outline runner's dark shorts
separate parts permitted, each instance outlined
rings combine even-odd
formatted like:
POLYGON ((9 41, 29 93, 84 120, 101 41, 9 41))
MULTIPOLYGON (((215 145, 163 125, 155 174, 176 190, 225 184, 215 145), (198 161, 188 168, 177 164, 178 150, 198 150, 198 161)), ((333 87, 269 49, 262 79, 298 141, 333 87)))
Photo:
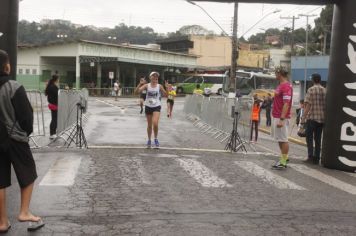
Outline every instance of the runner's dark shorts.
POLYGON ((167 99, 167 103, 170 103, 171 106, 175 105, 174 104, 174 100, 172 99, 167 99))
POLYGON ((20 186, 22 188, 26 187, 31 184, 35 181, 37 177, 36 166, 28 143, 20 142, 11 140, 11 145, 8 151, 4 153, 0 153, 0 189, 5 188, 11 186, 11 163, 14 169, 20 186))
POLYGON ((145 102, 146 98, 146 94, 141 94, 140 96, 141 100, 142 98, 145 102))
POLYGON ((145 106, 145 114, 150 115, 151 115, 155 112, 160 112, 161 110, 161 106, 153 107, 151 107, 145 106))

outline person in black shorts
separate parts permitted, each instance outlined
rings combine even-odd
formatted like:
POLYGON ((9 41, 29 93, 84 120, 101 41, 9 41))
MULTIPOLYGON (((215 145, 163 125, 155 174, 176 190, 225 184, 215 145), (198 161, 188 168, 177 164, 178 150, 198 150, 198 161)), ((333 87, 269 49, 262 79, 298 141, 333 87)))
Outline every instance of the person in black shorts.
POLYGON ((24 87, 14 80, 11 80, 9 75, 11 70, 8 54, 4 51, 0 49, 0 120, 7 128, 10 140, 8 147, 0 150, 0 233, 5 233, 9 230, 11 226, 8 220, 6 209, 6 188, 11 185, 11 164, 15 171, 21 190, 21 201, 20 212, 17 218, 20 222, 30 222, 29 231, 37 230, 45 225, 40 217, 33 215, 29 209, 34 183, 37 177, 36 166, 28 143, 29 139, 28 136, 33 132, 33 111, 30 103, 27 97, 24 87))
MULTIPOLYGON (((143 106, 146 99, 146 92, 148 91, 144 90, 140 93, 140 109, 141 107, 140 114, 144 113, 143 112, 143 106)), ((145 84, 148 82, 145 79, 145 77, 142 77, 140 80, 140 84, 145 84)))

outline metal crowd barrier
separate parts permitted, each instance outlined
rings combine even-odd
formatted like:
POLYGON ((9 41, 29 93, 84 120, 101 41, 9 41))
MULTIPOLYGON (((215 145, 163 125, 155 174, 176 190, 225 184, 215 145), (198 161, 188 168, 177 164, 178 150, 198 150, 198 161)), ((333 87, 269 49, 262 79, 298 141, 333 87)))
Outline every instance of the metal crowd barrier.
POLYGON ((45 136, 45 123, 43 101, 44 96, 43 95, 40 91, 34 90, 27 90, 26 93, 32 107, 33 111, 34 120, 33 129, 33 133, 29 136, 30 140, 34 145, 35 148, 38 148, 39 146, 37 139, 42 136, 45 136))
MULTIPOLYGON (((110 97, 112 97, 116 96, 116 94, 113 88, 87 88, 88 91, 90 96, 110 97)), ((124 88, 120 88, 118 96, 130 97, 131 96, 136 96, 135 93, 134 95, 135 87, 122 87, 124 88)))
MULTIPOLYGON (((80 109, 85 113, 87 110, 88 104, 89 92, 86 88, 81 90, 60 90, 58 98, 58 106, 57 129, 57 136, 62 139, 67 143, 71 138, 71 134, 73 134, 73 130, 77 128, 78 121, 80 109)), ((84 115, 83 118, 83 123, 86 123, 88 117, 84 115)))
POLYGON ((209 135, 223 143, 229 139, 233 126, 235 104, 238 112, 238 127, 237 125, 238 132, 242 140, 247 141, 249 140, 251 123, 250 121, 253 102, 253 97, 243 97, 236 100, 235 98, 215 97, 205 97, 201 95, 192 94, 194 95, 187 95, 184 104, 184 111, 187 115, 187 119, 193 122, 193 125, 201 130, 202 134, 209 135))

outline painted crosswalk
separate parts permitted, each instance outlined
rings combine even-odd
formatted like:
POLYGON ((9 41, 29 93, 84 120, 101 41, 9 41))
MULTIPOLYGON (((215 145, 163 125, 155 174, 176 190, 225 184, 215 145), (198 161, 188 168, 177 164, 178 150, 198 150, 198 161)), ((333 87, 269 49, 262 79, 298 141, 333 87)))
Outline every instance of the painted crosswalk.
POLYGON ((290 166, 297 171, 303 174, 318 180, 326 184, 351 194, 356 195, 356 186, 349 184, 329 175, 323 173, 319 171, 300 164, 291 164, 290 166))
POLYGON ((302 190, 306 190, 304 187, 300 186, 289 180, 272 172, 267 170, 252 162, 248 161, 235 161, 235 164, 246 171, 257 177, 262 181, 269 184, 274 186, 279 189, 285 189, 302 190))
MULTIPOLYGON (((151 154, 147 153, 140 153, 136 157, 124 156, 114 157, 117 162, 117 171, 121 173, 120 181, 123 186, 138 187, 146 185, 155 185, 153 181, 158 177, 148 171, 145 163, 149 160, 157 161, 162 158, 170 160, 169 162, 164 162, 178 165, 181 169, 180 174, 191 178, 203 188, 233 188, 239 186, 231 183, 237 183, 232 179, 226 180, 217 174, 216 166, 210 166, 209 163, 203 164, 203 157, 199 155, 191 155, 164 153, 157 153, 151 154), (160 159, 149 159, 152 155, 156 158, 160 159)), ((235 161, 231 162, 241 169, 251 174, 250 180, 262 182, 281 190, 314 191, 305 185, 295 182, 295 174, 301 174, 318 181, 323 184, 356 196, 356 184, 349 180, 349 183, 345 181, 350 176, 352 180, 356 177, 356 173, 345 173, 339 172, 335 177, 331 174, 318 168, 312 168, 306 165, 298 164, 290 164, 288 169, 283 172, 275 171, 266 166, 267 161, 259 160, 243 160, 235 161), (343 174, 344 178, 340 178, 343 174), (292 180, 290 176, 294 176, 292 180)), ((73 185, 83 158, 75 155, 69 155, 67 156, 58 158, 46 173, 39 185, 42 186, 69 186, 73 185)), ((152 161, 148 162, 152 165, 152 161)))
POLYGON ((39 185, 42 186, 69 186, 73 185, 81 162, 81 157, 73 156, 69 156, 58 158, 54 163, 42 180, 39 185))
POLYGON ((204 187, 211 187, 215 188, 232 187, 232 185, 228 183, 223 179, 219 178, 216 174, 200 162, 196 160, 188 159, 177 159, 178 162, 183 169, 200 184, 204 187))

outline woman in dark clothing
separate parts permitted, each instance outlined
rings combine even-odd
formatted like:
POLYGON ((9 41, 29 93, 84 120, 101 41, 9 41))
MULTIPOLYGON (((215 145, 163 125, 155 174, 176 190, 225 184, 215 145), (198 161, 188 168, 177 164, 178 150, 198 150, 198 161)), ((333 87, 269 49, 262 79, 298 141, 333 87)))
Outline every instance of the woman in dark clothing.
POLYGON ((51 114, 50 133, 50 139, 52 139, 56 138, 57 121, 58 101, 58 87, 59 79, 58 75, 53 75, 51 79, 49 81, 45 90, 45 94, 47 97, 48 104, 48 108, 51 110, 51 114))

